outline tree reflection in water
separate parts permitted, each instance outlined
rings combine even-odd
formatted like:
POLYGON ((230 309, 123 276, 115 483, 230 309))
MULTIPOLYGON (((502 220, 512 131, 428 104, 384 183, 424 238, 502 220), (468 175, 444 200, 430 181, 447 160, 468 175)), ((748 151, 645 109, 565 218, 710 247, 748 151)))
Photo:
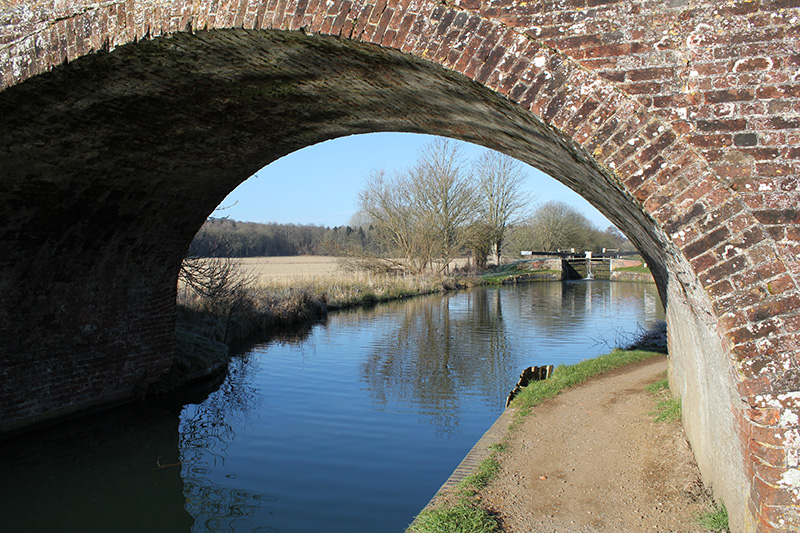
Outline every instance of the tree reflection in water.
POLYGON ((374 401, 379 404, 403 401, 421 406, 425 422, 434 424, 441 435, 458 431, 460 421, 459 414, 466 395, 492 398, 498 395, 495 385, 499 376, 504 376, 513 371, 514 359, 511 355, 504 324, 499 290, 478 290, 451 300, 449 295, 439 298, 419 298, 404 302, 404 315, 385 332, 361 365, 360 374, 363 381, 367 383, 374 401))
POLYGON ((521 369, 529 365, 569 363, 598 354, 587 334, 623 327, 633 330, 641 318, 645 322, 664 317, 641 292, 655 289, 594 281, 590 283, 538 283, 509 288, 479 288, 468 292, 411 299, 332 314, 322 327, 314 327, 307 343, 288 339, 259 346, 246 356, 232 360, 229 379, 200 406, 187 406, 182 414, 180 445, 186 510, 195 518, 193 530, 244 531, 272 530, 358 532, 401 530, 501 411, 521 369))
POLYGON ((218 390, 213 393, 202 403, 184 406, 179 429, 182 472, 187 511, 195 518, 195 529, 210 531, 233 531, 243 526, 263 504, 261 497, 232 486, 223 486, 212 481, 208 475, 213 467, 224 467, 228 445, 236 438, 234 419, 245 417, 258 406, 259 395, 248 380, 253 370, 249 357, 234 357, 230 363, 227 377, 218 390))
MULTIPOLYGON (((244 426, 249 416, 259 410, 263 396, 254 383, 254 378, 259 369, 251 351, 231 359, 226 378, 217 390, 201 403, 186 405, 181 416, 179 438, 186 509, 195 519, 194 530, 222 532, 229 531, 246 531, 269 532, 278 530, 268 526, 258 525, 253 518, 258 510, 267 509, 276 497, 242 489, 236 485, 234 473, 226 475, 232 481, 229 487, 211 480, 212 469, 225 468, 228 447, 236 438, 235 428, 244 426)), ((272 343, 301 344, 311 330, 311 324, 299 330, 285 333, 271 340, 272 343)))

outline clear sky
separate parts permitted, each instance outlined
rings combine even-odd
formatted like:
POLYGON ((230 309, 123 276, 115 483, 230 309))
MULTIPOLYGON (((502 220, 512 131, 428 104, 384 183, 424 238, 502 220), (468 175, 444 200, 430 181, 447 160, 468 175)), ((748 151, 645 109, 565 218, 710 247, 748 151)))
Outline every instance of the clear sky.
MULTIPOLYGON (((272 163, 244 182, 223 201, 222 206, 232 206, 224 211, 224 216, 240 221, 312 224, 334 227, 348 224, 352 215, 357 211, 357 197, 371 171, 381 169, 391 172, 410 167, 415 163, 420 148, 435 138, 427 135, 396 133, 375 133, 339 138, 302 149, 272 163)), ((547 175, 532 167, 523 165, 528 175, 526 186, 539 204, 552 200, 559 200, 574 206, 602 230, 612 224, 580 196, 547 175)), ((472 144, 459 142, 465 155, 470 159, 476 158, 485 148, 472 144)))

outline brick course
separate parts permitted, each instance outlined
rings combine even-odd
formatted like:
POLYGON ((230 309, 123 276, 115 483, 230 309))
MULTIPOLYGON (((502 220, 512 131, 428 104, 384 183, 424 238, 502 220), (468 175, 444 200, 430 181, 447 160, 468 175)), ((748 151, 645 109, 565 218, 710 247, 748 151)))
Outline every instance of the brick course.
POLYGON ((681 285, 697 316, 709 318, 729 356, 746 409, 732 405, 746 459, 753 527, 763 531, 799 530, 800 472, 796 461, 800 407, 786 399, 800 389, 800 81, 800 4, 795 0, 728 2, 562 0, 542 2, 458 0, 447 4, 403 1, 246 0, 230 3, 72 0, 58 3, 20 2, 0 8, 0 158, 0 197, 7 207, 0 216, 4 305, 0 313, 3 389, 0 406, 7 424, 46 416, 65 403, 80 407, 129 395, 153 380, 170 364, 176 262, 196 226, 225 194, 263 164, 306 145, 343 134, 390 129, 446 134, 501 150, 541 168, 585 195, 628 234, 648 259, 664 298, 667 283, 681 285), (202 79, 184 84, 166 74, 148 54, 159 54, 176 63, 175 71, 192 80, 192 60, 208 65, 207 74, 232 90, 205 107, 176 95, 191 86, 201 95, 217 95, 202 79), (170 121, 125 112, 131 105, 171 113, 182 104, 215 125, 238 119, 242 127, 224 129, 227 136, 204 130, 189 113, 176 112, 170 121), (284 61, 283 74, 298 81, 266 94, 241 73, 256 73, 259 53, 265 69, 284 61), (179 151, 231 174, 223 179, 188 164, 196 178, 168 159, 179 151), (58 130, 58 121, 79 128, 95 119, 97 139, 88 141, 72 130, 58 130), (8 382, 41 383, 20 403, 8 382), (91 98, 102 103, 114 127, 105 127, 93 113, 91 98), (254 140, 266 123, 286 129, 283 136, 254 140), (261 99, 288 110, 284 119, 258 107, 261 99), (293 47, 313 55, 311 69, 292 56, 293 47), (60 93, 81 74, 85 93, 60 93), (325 108, 319 99, 336 97, 341 104, 325 108), (25 108, 42 115, 26 125, 25 108), (108 242, 90 234, 109 227, 108 242), (108 71, 126 79, 127 85, 116 86, 108 71), (407 117, 414 105, 431 114, 407 117), (240 53, 245 59, 239 71, 230 64, 240 53), (57 206, 49 216, 38 211, 42 204, 57 206), (178 197, 191 206, 172 213, 178 197), (151 190, 163 191, 159 201, 148 200, 151 190), (70 379, 40 381, 61 372, 70 379), (18 316, 30 317, 23 328, 16 326, 18 316), (264 50, 282 49, 289 52, 270 56, 264 50), (58 108, 68 100, 75 111, 58 108), (157 228, 169 222, 172 233, 157 228))

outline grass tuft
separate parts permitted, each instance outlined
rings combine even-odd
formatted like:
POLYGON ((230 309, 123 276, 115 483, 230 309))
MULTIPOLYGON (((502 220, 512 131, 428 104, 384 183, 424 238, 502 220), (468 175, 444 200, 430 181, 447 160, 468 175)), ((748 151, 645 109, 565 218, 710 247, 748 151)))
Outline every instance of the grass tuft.
POLYGON ((498 522, 491 514, 477 506, 465 502, 461 502, 451 506, 423 511, 415 520, 408 531, 415 533, 496 533, 500 532, 498 522))
POLYGON ((497 458, 496 453, 492 453, 492 455, 481 462, 475 471, 459 483, 459 489, 466 492, 479 490, 487 486, 500 470, 500 463, 497 458))
POLYGON ((647 391, 654 394, 663 391, 668 390, 669 388, 668 378, 664 378, 649 385, 646 388, 647 391))
POLYGON ((661 423, 670 423, 680 420, 681 416, 681 400, 678 398, 674 398, 670 397, 658 402, 654 411, 649 413, 655 417, 655 421, 661 423))
POLYGON ((723 533, 729 531, 729 525, 728 514, 724 504, 720 505, 714 505, 714 507, 708 511, 700 515, 698 519, 698 524, 705 529, 718 533, 723 533))
POLYGON ((665 377, 647 386, 646 390, 651 393, 660 398, 654 411, 648 413, 654 417, 655 422, 662 423, 670 423, 680 420, 682 411, 681 402, 680 398, 672 397, 669 388, 668 378, 665 377))
POLYGON ((424 511, 418 515, 408 529, 406 533, 497 533, 501 531, 495 517, 487 510, 481 507, 475 496, 478 491, 488 485, 501 469, 498 455, 504 452, 507 448, 507 443, 498 443, 489 447, 491 455, 482 461, 473 473, 462 480, 455 489, 452 499, 424 511))

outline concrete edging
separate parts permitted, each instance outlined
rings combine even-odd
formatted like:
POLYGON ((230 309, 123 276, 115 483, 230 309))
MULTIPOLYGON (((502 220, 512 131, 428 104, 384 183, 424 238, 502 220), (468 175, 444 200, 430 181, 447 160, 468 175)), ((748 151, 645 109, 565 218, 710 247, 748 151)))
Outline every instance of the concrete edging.
POLYGON ((490 447, 502 441, 507 433, 516 412, 514 408, 506 408, 492 425, 483 435, 471 449, 449 477, 420 512, 433 507, 440 497, 448 493, 465 478, 474 473, 482 461, 491 455, 490 447))

